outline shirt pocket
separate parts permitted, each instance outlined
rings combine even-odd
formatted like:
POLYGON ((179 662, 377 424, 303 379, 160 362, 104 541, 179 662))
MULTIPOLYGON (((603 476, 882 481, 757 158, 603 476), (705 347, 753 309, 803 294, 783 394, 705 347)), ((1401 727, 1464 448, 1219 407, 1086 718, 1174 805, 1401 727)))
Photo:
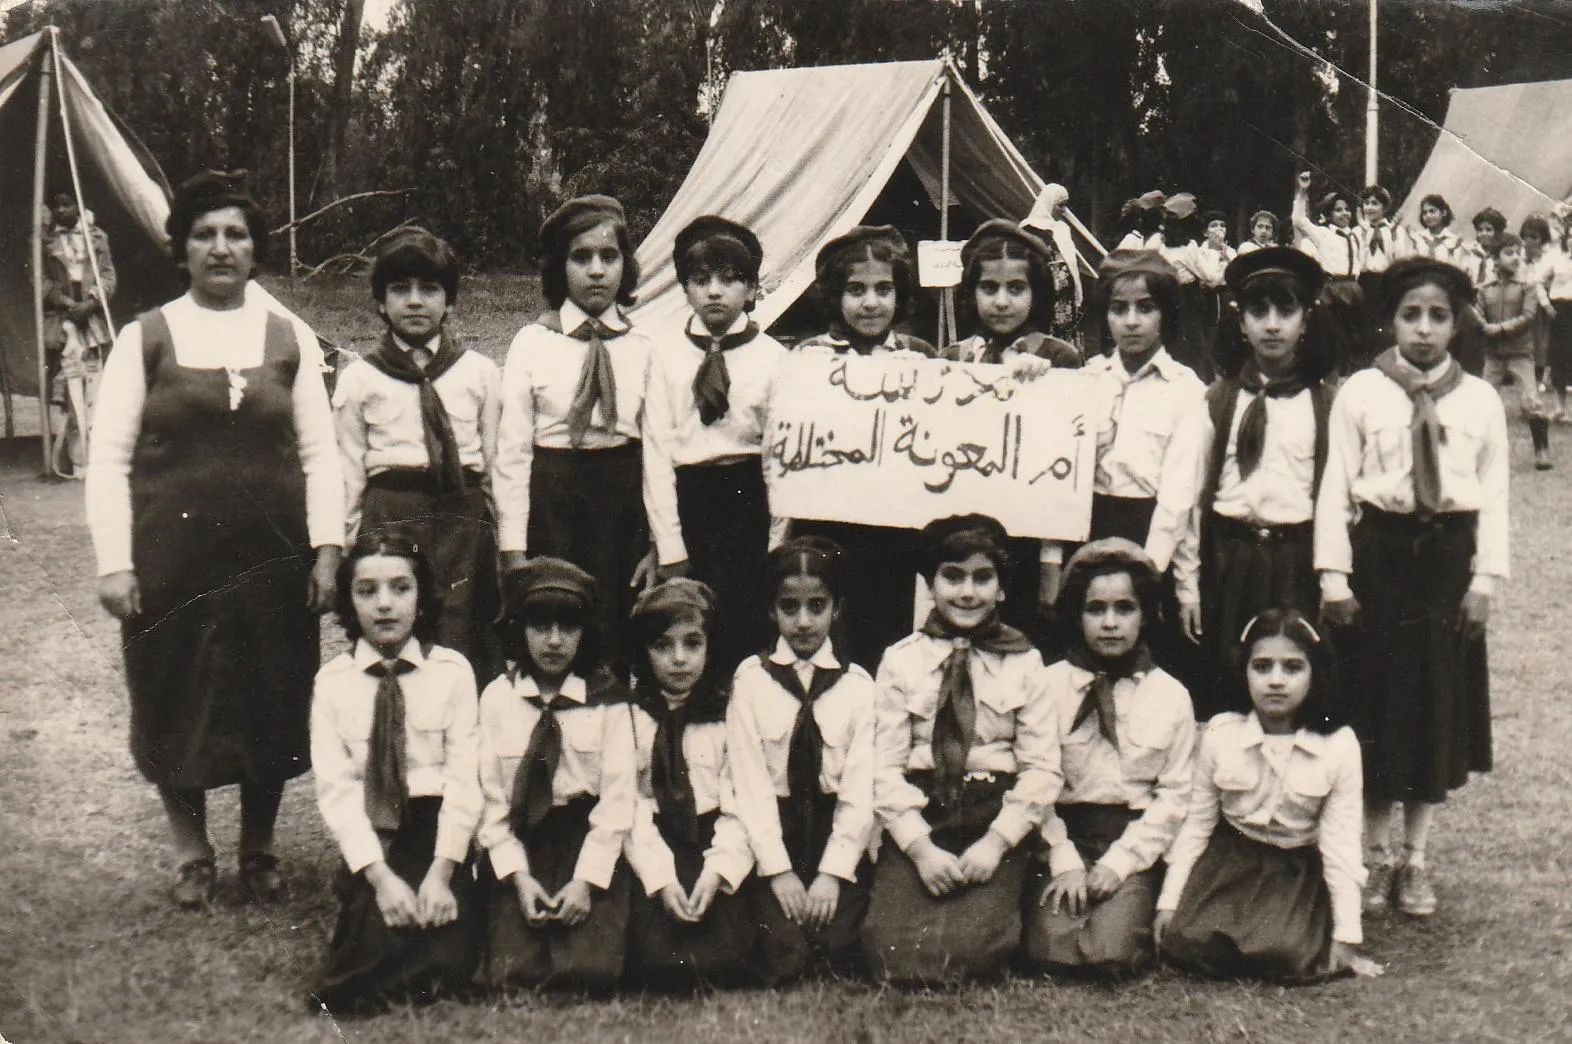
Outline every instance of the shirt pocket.
POLYGON ((477 425, 481 407, 481 389, 459 388, 456 393, 440 394, 443 406, 457 435, 462 438, 464 432, 472 429, 477 425))
POLYGON ((1168 757, 1168 748, 1173 732, 1164 722, 1142 717, 1129 722, 1127 726, 1128 741, 1124 745, 1122 762, 1129 781, 1149 784, 1155 783, 1168 757))
POLYGON ((410 404, 401 396, 390 394, 382 389, 368 392, 364 406, 364 416, 367 426, 377 428, 387 428, 397 425, 404 420, 410 404))
POLYGON ((977 709, 976 738, 978 743, 1008 742, 1013 740, 1015 735, 1015 715, 1025 703, 1026 693, 1024 686, 998 683, 979 687, 975 697, 977 709))
POLYGON ((815 717, 819 726, 822 740, 821 755, 820 788, 825 793, 835 793, 846 767, 847 753, 846 745, 849 737, 849 729, 843 715, 837 714, 834 708, 816 706, 815 717))
POLYGON ((423 700, 408 700, 406 704, 406 726, 409 736, 412 755, 418 744, 420 760, 432 765, 440 765, 445 761, 446 733, 452 723, 454 711, 452 705, 445 701, 423 700))
POLYGON ((723 735, 724 725, 689 726, 684 746, 691 785, 700 815, 718 807, 720 773, 724 758, 723 735))
POLYGON ((1320 812, 1332 787, 1332 780, 1326 765, 1318 761, 1301 761, 1296 751, 1295 762, 1289 766, 1284 782, 1284 793, 1279 815, 1285 826, 1298 831, 1309 831, 1319 819, 1320 812))
MULTIPOLYGON (((562 733, 565 756, 560 764, 558 777, 560 781, 563 768, 569 768, 578 778, 574 781, 575 787, 582 787, 590 793, 599 794, 600 787, 603 741, 603 713, 572 711, 560 714, 558 718, 562 733)), ((616 707, 617 712, 626 713, 622 707, 616 707)), ((631 727, 625 721, 622 727, 631 727)))
MULTIPOLYGON (((1450 425, 1444 427, 1444 445, 1441 452, 1442 466, 1446 477, 1469 488, 1477 486, 1479 481, 1478 460, 1482 439, 1477 432, 1461 426, 1450 425)), ((1456 484, 1447 489, 1450 499, 1455 499, 1460 490, 1456 484)))
POLYGON ((1403 470, 1411 466, 1412 452, 1412 431, 1407 422, 1400 424, 1384 423, 1370 429, 1365 440, 1362 471, 1366 475, 1403 470))

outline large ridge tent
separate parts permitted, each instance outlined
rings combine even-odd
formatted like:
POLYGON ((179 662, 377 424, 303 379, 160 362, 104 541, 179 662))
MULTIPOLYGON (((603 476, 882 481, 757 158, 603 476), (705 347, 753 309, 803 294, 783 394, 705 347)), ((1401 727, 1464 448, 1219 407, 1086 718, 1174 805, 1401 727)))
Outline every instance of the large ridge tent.
MULTIPOLYGON (((964 238, 982 220, 992 217, 1024 218, 1044 183, 947 60, 933 60, 743 72, 731 78, 705 144, 675 197, 637 252, 642 274, 635 313, 640 322, 676 323, 686 308, 671 256, 677 233, 696 216, 712 212, 748 225, 763 243, 762 298, 753 314, 766 329, 779 321, 812 284, 814 257, 822 245, 866 219, 897 224, 910 239, 939 239, 943 198, 954 204, 945 230, 951 239, 964 238)), ((1073 226, 1095 247, 1089 233, 1072 219, 1073 226)))
MULTIPOLYGON (((142 307, 178 294, 178 277, 168 259, 164 226, 168 212, 167 187, 155 160, 101 101, 59 44, 57 30, 51 29, 0 46, 0 396, 4 396, 7 431, 11 426, 10 395, 39 396, 43 354, 40 330, 41 300, 39 289, 42 207, 58 193, 71 193, 107 234, 120 283, 109 307, 113 326, 123 325, 142 307)), ((43 424, 45 467, 48 471, 50 426, 43 424)))
POLYGON ((1553 203, 1566 199, 1572 190, 1572 79, 1452 90, 1442 132, 1400 211, 1402 218, 1417 224, 1419 201, 1429 193, 1443 194, 1455 214, 1455 225, 1465 228, 1475 213, 1489 205, 1503 212, 1513 228, 1531 212, 1550 213, 1553 203))

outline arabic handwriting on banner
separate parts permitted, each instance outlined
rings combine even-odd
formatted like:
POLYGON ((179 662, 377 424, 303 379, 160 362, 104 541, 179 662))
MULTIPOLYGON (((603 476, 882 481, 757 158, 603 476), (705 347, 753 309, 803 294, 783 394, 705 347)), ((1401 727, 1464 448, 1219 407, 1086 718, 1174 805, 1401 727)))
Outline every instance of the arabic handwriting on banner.
POLYGON ((1086 376, 1072 371, 1057 372, 1025 384, 1015 381, 1004 367, 882 357, 816 357, 789 358, 777 386, 765 456, 773 513, 781 517, 820 518, 882 525, 919 526, 940 515, 973 510, 994 514, 1015 534, 1055 539, 1082 539, 1089 519, 1097 401, 1086 376))

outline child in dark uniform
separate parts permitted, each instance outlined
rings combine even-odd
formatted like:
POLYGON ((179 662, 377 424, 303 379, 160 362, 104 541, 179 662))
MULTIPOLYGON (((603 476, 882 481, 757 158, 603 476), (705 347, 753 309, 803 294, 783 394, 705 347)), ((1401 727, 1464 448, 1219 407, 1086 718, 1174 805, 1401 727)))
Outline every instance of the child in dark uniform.
POLYGON ((546 555, 508 573, 504 578, 501 632, 513 668, 488 686, 481 697, 480 776, 484 799, 478 839, 489 855, 480 879, 488 894, 488 936, 484 980, 490 986, 548 986, 609 993, 622 979, 630 886, 621 856, 634 819, 636 801, 633 730, 625 690, 609 669, 597 665, 595 585, 586 571, 546 555))

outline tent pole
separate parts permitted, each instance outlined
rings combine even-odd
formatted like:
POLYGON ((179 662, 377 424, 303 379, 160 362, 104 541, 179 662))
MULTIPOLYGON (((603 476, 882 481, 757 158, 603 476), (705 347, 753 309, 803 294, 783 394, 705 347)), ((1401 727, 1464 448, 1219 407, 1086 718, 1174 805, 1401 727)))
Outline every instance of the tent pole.
POLYGON ((41 476, 49 477, 51 473, 51 441, 50 390, 48 386, 43 324, 43 248, 40 216, 43 208, 51 74, 50 63, 41 60, 40 68, 32 211, 30 217, 34 323, 39 387, 42 464, 41 476))
MULTIPOLYGON (((940 240, 948 242, 949 232, 951 146, 951 83, 949 69, 947 65, 942 91, 941 184, 940 215, 940 240)), ((938 337, 938 347, 943 350, 955 337, 954 292, 952 286, 942 289, 938 337)))

